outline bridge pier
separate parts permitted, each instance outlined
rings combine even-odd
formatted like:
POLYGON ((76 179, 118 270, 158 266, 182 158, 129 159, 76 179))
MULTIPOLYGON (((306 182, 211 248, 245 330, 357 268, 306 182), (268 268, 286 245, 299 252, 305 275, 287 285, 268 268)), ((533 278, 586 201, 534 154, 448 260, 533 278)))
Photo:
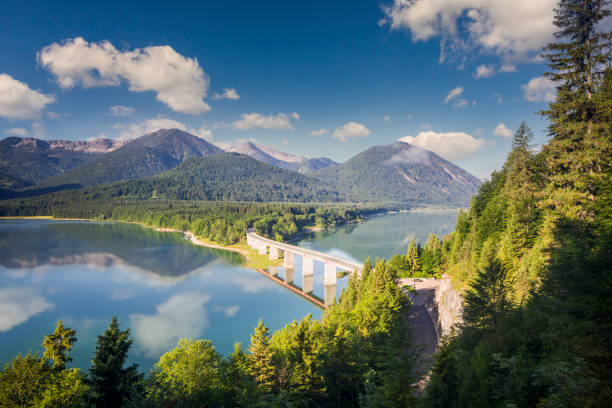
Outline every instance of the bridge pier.
POLYGON ((292 285, 294 280, 293 275, 294 272, 293 269, 289 269, 285 268, 284 273, 284 282, 290 285, 292 285))
POLYGON ((277 247, 271 246, 269 248, 269 259, 272 260, 277 260, 279 257, 279 250, 277 247))
POLYGON ((283 263, 285 270, 287 269, 294 268, 294 253, 290 251, 286 250, 284 250, 284 258, 283 263))
POLYGON ((336 267, 335 265, 327 263, 325 263, 324 276, 324 285, 336 285, 337 282, 336 267))
POLYGON ((329 306, 333 304, 335 299, 336 299, 337 289, 337 285, 333 284, 335 285, 325 285, 324 288, 324 302, 325 306, 329 306))
POLYGON ((263 242, 259 242, 258 247, 258 253, 261 255, 266 255, 267 253, 267 245, 263 242))
POLYGON ((314 273, 314 259, 305 255, 303 257, 303 264, 302 271, 303 275, 313 275, 314 273))

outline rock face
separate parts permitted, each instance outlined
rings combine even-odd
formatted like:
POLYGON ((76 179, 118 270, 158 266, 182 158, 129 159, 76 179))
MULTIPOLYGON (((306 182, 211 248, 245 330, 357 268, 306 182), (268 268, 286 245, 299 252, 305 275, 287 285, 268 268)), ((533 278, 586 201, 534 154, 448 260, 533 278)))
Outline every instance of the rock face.
POLYGON ((451 286, 451 282, 449 278, 443 278, 440 282, 435 291, 435 300, 437 307, 437 318, 439 331, 441 336, 445 336, 450 334, 453 325, 461 323, 462 305, 463 299, 461 294, 451 286))
POLYGON ((396 142, 389 145, 375 146, 338 165, 314 172, 314 176, 348 194, 358 201, 406 203, 410 207, 426 206, 466 207, 482 182, 466 171, 432 152, 403 142, 396 142))
POLYGON ((246 141, 242 143, 226 149, 227 152, 233 152, 247 155, 255 159, 280 168, 296 171, 306 174, 324 168, 336 165, 337 163, 330 159, 324 157, 311 159, 304 157, 290 154, 265 146, 250 141, 246 141))

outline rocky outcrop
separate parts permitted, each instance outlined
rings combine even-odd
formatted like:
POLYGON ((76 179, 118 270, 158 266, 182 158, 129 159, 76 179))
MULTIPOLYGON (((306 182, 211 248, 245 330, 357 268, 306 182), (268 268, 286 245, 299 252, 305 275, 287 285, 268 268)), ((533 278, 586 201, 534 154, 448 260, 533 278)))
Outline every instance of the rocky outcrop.
POLYGON ((461 293, 452 287, 451 280, 448 278, 442 278, 435 290, 436 314, 436 318, 438 325, 439 332, 442 337, 448 335, 451 331, 453 325, 461 322, 462 306, 463 299, 461 293))

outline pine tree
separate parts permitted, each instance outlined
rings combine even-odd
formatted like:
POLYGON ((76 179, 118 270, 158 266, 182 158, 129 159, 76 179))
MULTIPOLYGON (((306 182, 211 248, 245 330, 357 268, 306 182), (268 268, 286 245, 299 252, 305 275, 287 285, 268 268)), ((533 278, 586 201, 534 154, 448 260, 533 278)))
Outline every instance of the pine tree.
POLYGON ((129 338, 130 330, 120 331, 117 318, 113 317, 111 323, 104 333, 98 336, 96 344, 96 353, 90 368, 90 383, 93 393, 93 402, 96 407, 120 407, 131 398, 135 385, 142 377, 138 373, 136 363, 124 369, 129 349, 133 342, 129 338))
POLYGON ((254 333, 251 337, 251 344, 249 348, 250 368, 251 375, 255 378, 261 389, 264 393, 271 393, 275 382, 275 368, 273 362, 273 352, 270 346, 270 339, 269 330, 260 319, 254 333))
POLYGON ((45 349, 43 357, 52 360, 52 368, 58 370, 62 370, 66 368, 66 363, 72 361, 72 358, 68 355, 73 345, 77 340, 76 335, 75 337, 76 331, 72 329, 64 327, 63 322, 59 319, 55 331, 45 337, 42 344, 45 349))
POLYGON ((407 254, 407 259, 409 267, 409 272, 410 276, 416 276, 420 273, 421 269, 420 261, 419 256, 419 250, 413 237, 409 244, 407 254))
POLYGON ((545 48, 551 71, 546 74, 557 86, 557 98, 544 113, 550 120, 549 132, 552 139, 545 149, 547 160, 549 183, 547 204, 565 215, 584 219, 593 217, 585 209, 583 204, 594 201, 600 179, 611 164, 612 152, 608 121, 602 121, 596 96, 604 82, 604 75, 610 64, 610 41, 612 33, 599 31, 598 23, 610 14, 609 0, 560 0, 553 23, 560 29, 555 34, 558 42, 550 44, 545 48))

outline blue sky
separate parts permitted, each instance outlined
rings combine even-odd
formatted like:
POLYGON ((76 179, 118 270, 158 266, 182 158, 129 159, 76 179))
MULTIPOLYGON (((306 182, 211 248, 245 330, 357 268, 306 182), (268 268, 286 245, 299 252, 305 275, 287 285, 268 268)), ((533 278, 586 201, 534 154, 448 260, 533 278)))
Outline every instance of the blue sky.
POLYGON ((554 0, 441 0, 209 2, 84 2, 6 1, 0 3, 0 136, 18 135, 70 140, 137 137, 157 126, 179 126, 222 146, 237 140, 250 138, 288 152, 312 157, 324 155, 340 162, 373 145, 390 143, 400 138, 435 151, 480 177, 502 165, 510 145, 510 133, 525 119, 540 143, 546 141, 546 120, 534 113, 546 107, 551 95, 550 83, 540 77, 547 67, 537 58, 539 48, 551 40, 554 0))

